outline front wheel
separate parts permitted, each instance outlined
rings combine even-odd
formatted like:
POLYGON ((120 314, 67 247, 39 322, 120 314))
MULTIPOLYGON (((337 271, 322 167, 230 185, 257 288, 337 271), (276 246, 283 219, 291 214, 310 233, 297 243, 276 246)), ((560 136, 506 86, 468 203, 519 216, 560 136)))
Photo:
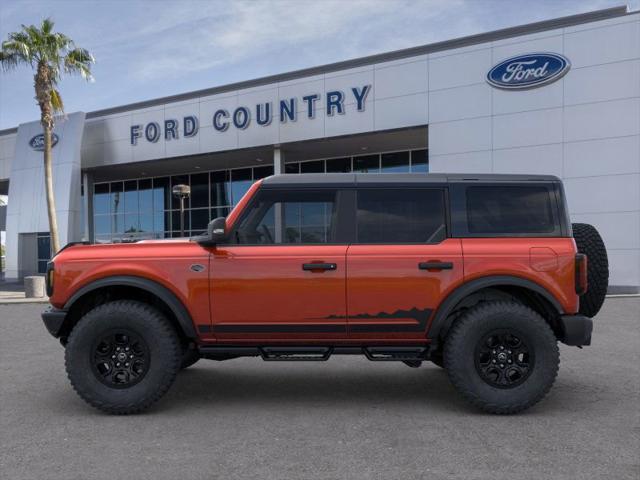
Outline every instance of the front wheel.
POLYGON ((123 300, 100 304, 83 316, 73 329, 66 345, 65 362, 69 380, 79 396, 92 406, 108 413, 117 414, 137 413, 146 409, 163 396, 172 384, 180 368, 182 352, 178 337, 173 327, 160 311, 142 302, 123 300))
POLYGON ((534 405, 548 393, 556 378, 559 366, 559 350, 554 333, 542 317, 534 311, 520 303, 499 301, 483 303, 467 311, 453 327, 445 343, 444 356, 444 366, 454 387, 472 404, 485 411, 498 414, 510 414, 522 411, 534 405))

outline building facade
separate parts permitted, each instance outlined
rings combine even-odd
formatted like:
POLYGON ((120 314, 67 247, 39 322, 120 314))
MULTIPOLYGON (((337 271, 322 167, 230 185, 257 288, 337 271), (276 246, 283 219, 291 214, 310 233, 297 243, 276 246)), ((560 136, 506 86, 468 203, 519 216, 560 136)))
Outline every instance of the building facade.
MULTIPOLYGON (((270 175, 306 172, 386 172, 519 173, 552 174, 564 179, 572 221, 593 223, 602 233, 609 253, 612 291, 637 292, 640 285, 640 14, 618 7, 478 35, 95 112, 71 114, 57 123, 54 152, 55 193, 62 241, 117 242, 181 236, 178 200, 170 195, 173 185, 190 184, 192 194, 186 203, 185 234, 202 231, 211 219, 226 215, 254 180, 270 175)), ((37 121, 0 132, 0 194, 9 194, 6 210, 6 278, 16 278, 42 270, 49 256, 48 229, 43 183, 40 128, 37 121)))

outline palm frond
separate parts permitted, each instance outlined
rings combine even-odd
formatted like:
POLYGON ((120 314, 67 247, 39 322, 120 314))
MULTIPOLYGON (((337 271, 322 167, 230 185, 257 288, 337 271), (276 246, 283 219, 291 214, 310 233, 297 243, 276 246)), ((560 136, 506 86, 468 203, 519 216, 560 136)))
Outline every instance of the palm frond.
POLYGON ((75 48, 67 53, 64 60, 64 67, 66 72, 71 73, 77 73, 90 82, 93 78, 91 74, 91 64, 95 63, 95 60, 88 50, 81 48, 75 48))
POLYGON ((60 94, 58 90, 56 89, 52 89, 51 92, 51 102, 53 109, 54 113, 63 113, 64 111, 64 107, 62 99, 60 94))

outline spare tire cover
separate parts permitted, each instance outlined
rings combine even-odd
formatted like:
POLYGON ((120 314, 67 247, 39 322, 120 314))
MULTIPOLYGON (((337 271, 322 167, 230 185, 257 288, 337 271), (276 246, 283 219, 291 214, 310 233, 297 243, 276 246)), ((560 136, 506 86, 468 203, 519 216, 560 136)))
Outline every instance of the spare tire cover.
POLYGON ((608 287, 609 277, 608 258, 606 249, 603 241, 600 235, 594 226, 582 223, 572 223, 573 234, 577 247, 578 252, 587 255, 587 264, 588 286, 587 292, 580 297, 580 302, 579 313, 589 317, 594 317, 600 310, 603 304, 608 287))

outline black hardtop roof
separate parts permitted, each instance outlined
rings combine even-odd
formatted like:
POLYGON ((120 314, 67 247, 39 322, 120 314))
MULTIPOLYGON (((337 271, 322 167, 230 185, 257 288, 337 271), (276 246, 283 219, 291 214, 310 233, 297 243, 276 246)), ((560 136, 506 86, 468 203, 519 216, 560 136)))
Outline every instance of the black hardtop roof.
POLYGON ((413 173, 395 173, 391 174, 371 173, 311 173, 307 174, 286 174, 267 177, 263 181, 264 187, 282 187, 303 186, 307 187, 316 186, 320 187, 333 186, 341 187, 363 185, 421 185, 451 183, 458 183, 535 182, 560 182, 559 178, 552 175, 502 174, 463 174, 431 173, 424 175, 413 173))

